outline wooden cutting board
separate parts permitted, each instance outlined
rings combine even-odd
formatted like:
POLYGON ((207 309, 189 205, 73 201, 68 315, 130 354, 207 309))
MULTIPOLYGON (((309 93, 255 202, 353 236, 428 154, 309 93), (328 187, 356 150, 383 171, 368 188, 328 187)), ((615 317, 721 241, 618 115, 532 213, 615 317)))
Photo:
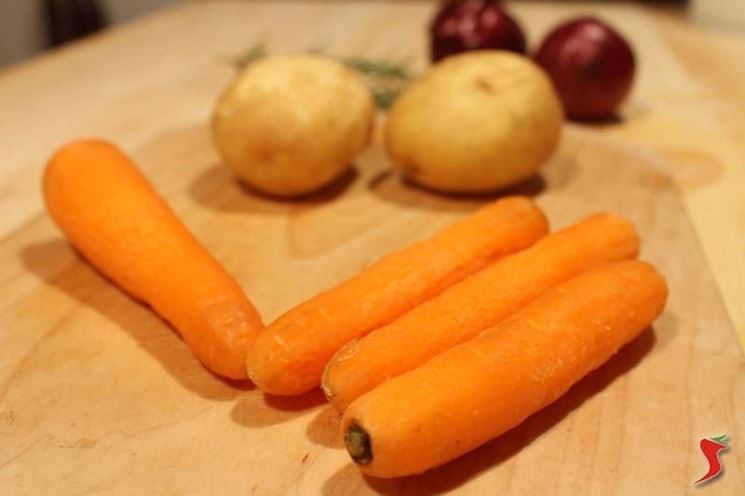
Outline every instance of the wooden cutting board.
MULTIPOLYGON (((600 209, 622 213, 634 220, 643 239, 642 258, 655 264, 666 275, 671 291, 667 309, 654 326, 553 404, 504 436, 455 461, 421 476, 386 481, 362 477, 351 463, 338 435, 338 416, 318 391, 296 398, 268 398, 249 384, 223 382, 202 368, 175 333, 149 311, 120 292, 78 258, 45 215, 38 216, 1 243, 17 264, 3 258, 0 349, 0 494, 313 494, 336 495, 378 493, 549 494, 676 494, 695 491, 692 483, 708 468, 697 446, 701 437, 729 434, 733 448, 721 457, 728 470, 723 478, 700 490, 718 494, 745 493, 745 415, 745 361, 675 188, 659 158, 599 135, 568 126, 561 149, 540 175, 511 192, 535 196, 556 229, 600 209)), ((378 143, 357 161, 353 172, 324 193, 295 204, 259 198, 242 189, 219 163, 204 126, 194 124, 158 136, 130 151, 197 235, 237 277, 268 322, 303 299, 338 282, 384 254, 430 234, 491 198, 457 199, 435 196, 406 184, 392 172, 378 143)))
POLYGON ((426 2, 210 2, 193 2, 0 73, 0 141, 5 145, 0 163, 0 397, 0 494, 362 494, 366 493, 657 494, 680 493, 745 494, 743 360, 708 268, 712 266, 734 320, 743 328, 742 199, 743 171, 742 68, 733 63, 742 52, 743 38, 701 30, 640 5, 540 2, 519 2, 512 5, 534 43, 556 22, 590 10, 620 26, 639 50, 640 71, 622 124, 589 130, 569 129, 561 151, 538 179, 520 189, 536 196, 557 228, 601 207, 631 216, 644 236, 644 257, 660 267, 672 287, 668 309, 653 328, 555 404, 496 441, 426 476, 388 481, 361 478, 341 447, 336 416, 318 393, 287 400, 266 397, 247 384, 224 383, 204 370, 167 325, 112 287, 76 257, 43 212, 38 191, 42 163, 57 145, 77 135, 100 135, 125 146, 191 229, 242 283, 268 321, 309 295, 346 277, 380 255, 429 234, 488 199, 454 200, 434 196, 400 183, 378 147, 371 148, 356 164, 356 172, 324 194, 303 203, 284 204, 255 198, 237 186, 215 156, 204 126, 216 95, 234 73, 230 58, 261 41, 274 53, 301 51, 322 45, 335 54, 409 59, 416 71, 426 68, 426 24, 435 6, 426 2), (701 489, 691 485, 707 468, 698 448, 700 437, 729 433, 732 448, 721 457, 727 474, 701 489), (669 164, 709 260, 706 264, 666 170, 669 164), (659 157, 638 149, 640 143, 654 148, 659 157))

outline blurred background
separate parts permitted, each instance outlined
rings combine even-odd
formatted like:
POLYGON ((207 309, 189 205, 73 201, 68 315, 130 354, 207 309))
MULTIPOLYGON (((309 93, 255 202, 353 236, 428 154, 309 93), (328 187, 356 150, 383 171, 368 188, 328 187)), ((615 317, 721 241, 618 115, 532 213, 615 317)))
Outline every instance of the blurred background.
MULTIPOLYGON (((119 24, 168 6, 187 1, 210 1, 206 0, 0 0, 0 66, 16 63, 51 48, 110 26, 119 24)), ((745 0, 646 0, 646 3, 664 3, 679 8, 696 21, 723 28, 745 30, 745 0)))
POLYGON ((125 22, 167 6, 178 3, 184 0, 0 0, 0 66, 11 64, 32 56, 52 47, 96 31, 104 27, 125 22))

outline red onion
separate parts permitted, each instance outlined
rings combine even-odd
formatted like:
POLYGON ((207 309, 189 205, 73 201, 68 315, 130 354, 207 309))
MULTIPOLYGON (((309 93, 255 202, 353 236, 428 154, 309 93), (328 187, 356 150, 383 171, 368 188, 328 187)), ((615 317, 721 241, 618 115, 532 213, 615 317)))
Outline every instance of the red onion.
POLYGON ((536 55, 535 59, 549 74, 563 103, 566 115, 570 118, 578 120, 602 119, 612 116, 630 91, 635 71, 635 59, 631 48, 625 39, 608 25, 594 18, 585 17, 573 20, 558 26, 545 38, 536 55))
POLYGON ((431 60, 436 62, 447 56, 469 50, 480 49, 502 49, 522 53, 526 52, 526 41, 522 30, 515 20, 500 7, 500 2, 493 0, 467 0, 455 1, 451 0, 444 5, 434 19, 430 28, 431 38, 431 60))

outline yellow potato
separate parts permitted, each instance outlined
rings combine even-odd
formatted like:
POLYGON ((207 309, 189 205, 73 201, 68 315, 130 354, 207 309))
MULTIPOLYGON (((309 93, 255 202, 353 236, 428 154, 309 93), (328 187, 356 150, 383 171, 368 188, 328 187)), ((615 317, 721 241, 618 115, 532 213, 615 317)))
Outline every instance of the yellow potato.
POLYGON ((386 148, 393 162, 413 181, 429 188, 447 192, 481 192, 502 188, 519 182, 531 176, 551 154, 559 141, 563 116, 561 105, 549 79, 542 70, 529 59, 506 51, 476 51, 446 58, 408 88, 395 102, 389 114, 385 131, 386 148))
POLYGON ((252 63, 234 80, 221 96, 215 107, 212 123, 214 141, 225 162, 243 182, 260 191, 279 196, 294 196, 312 192, 331 182, 347 168, 355 156, 369 141, 376 108, 369 90, 359 76, 339 63, 322 57, 309 55, 272 56, 252 63))

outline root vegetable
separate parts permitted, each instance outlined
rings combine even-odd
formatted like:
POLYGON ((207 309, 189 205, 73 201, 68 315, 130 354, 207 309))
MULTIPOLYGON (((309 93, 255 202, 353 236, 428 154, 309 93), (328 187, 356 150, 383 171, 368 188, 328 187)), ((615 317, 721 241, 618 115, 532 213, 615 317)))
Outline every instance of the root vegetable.
POLYGON ((547 223, 541 211, 532 201, 524 197, 509 197, 484 207, 468 217, 447 227, 433 237, 386 256, 349 280, 310 299, 282 315, 258 336, 248 355, 247 365, 250 378, 264 391, 276 395, 298 395, 319 386, 326 362, 346 343, 388 323, 498 258, 528 246, 547 233, 547 223))
POLYGON ((199 243, 180 221, 129 159, 112 144, 96 140, 82 140, 67 144, 52 157, 45 171, 43 189, 48 211, 62 231, 91 264, 128 293, 151 306, 157 313, 174 326, 199 360, 215 373, 234 379, 246 379, 245 362, 247 350, 262 326, 259 315, 240 287, 223 268, 199 243))
POLYGON ((502 434, 557 399, 584 376, 604 363, 622 346, 638 336, 663 310, 667 294, 665 280, 649 265, 635 260, 608 264, 583 273, 550 291, 499 325, 439 355, 418 368, 390 380, 355 400, 344 413, 342 427, 348 452, 364 473, 380 477, 393 477, 420 473, 453 459, 502 434))
POLYGON ((639 240, 631 223, 624 218, 609 214, 595 214, 576 224, 542 238, 529 248, 501 259, 410 311, 398 319, 358 340, 352 341, 339 350, 326 367, 322 384, 329 401, 342 412, 353 400, 387 380, 413 369, 442 352, 477 335, 483 330, 496 324, 556 285, 565 281, 588 269, 604 263, 637 257, 639 240))

